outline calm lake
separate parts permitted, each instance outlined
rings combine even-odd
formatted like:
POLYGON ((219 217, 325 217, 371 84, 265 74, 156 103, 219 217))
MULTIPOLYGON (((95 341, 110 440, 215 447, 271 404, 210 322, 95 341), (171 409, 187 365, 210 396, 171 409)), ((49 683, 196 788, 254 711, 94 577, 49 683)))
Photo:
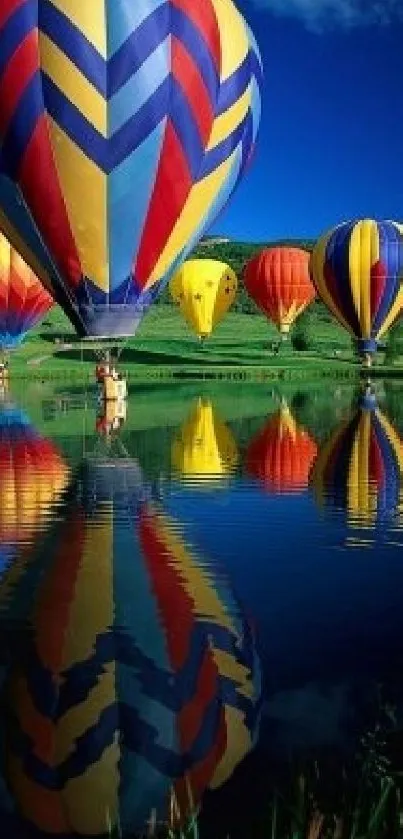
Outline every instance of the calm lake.
POLYGON ((158 834, 162 825, 180 826, 198 812, 197 830, 188 835, 211 839, 296 839, 400 837, 403 752, 403 386, 397 381, 374 381, 371 393, 357 384, 328 380, 322 382, 255 385, 222 382, 131 386, 127 411, 99 408, 95 389, 48 382, 22 383, 0 398, 0 660, 1 698, 0 836, 9 839, 66 836, 134 837, 158 834))

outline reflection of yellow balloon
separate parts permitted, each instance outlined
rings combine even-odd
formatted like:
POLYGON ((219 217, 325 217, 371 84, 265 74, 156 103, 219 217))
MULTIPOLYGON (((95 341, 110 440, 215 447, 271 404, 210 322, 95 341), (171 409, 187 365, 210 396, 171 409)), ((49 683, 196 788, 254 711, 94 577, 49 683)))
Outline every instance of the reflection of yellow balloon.
POLYGON ((209 336, 217 324, 224 316, 236 298, 237 284, 237 277, 233 270, 223 262, 208 259, 188 260, 171 280, 170 289, 172 298, 180 307, 182 313, 187 322, 200 338, 209 336))
POLYGON ((172 463, 174 468, 185 475, 223 475, 231 471, 237 463, 238 457, 237 446, 232 434, 226 425, 215 415, 211 402, 207 400, 198 399, 197 403, 182 428, 179 436, 172 445, 172 463))

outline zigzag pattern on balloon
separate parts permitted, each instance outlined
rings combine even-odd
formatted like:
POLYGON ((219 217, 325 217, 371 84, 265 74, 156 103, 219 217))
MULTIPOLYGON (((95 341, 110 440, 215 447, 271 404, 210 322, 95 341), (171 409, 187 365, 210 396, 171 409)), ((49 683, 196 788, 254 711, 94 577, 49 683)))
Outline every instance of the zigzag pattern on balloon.
MULTIPOLYGON (((14 226, 23 241, 31 240, 34 225, 51 258, 50 284, 63 287, 70 304, 72 292, 83 332, 88 331, 91 305, 138 303, 140 309, 148 305, 226 203, 239 180, 252 151, 260 118, 261 62, 253 36, 231 0, 142 0, 130 6, 122 0, 110 4, 100 0, 90 9, 72 0, 4 0, 0 14, 0 136, 4 169, 20 190, 30 213, 21 214, 14 226)), ((0 184, 0 207, 8 219, 10 211, 0 184)), ((37 247, 33 257, 42 260, 37 247)))

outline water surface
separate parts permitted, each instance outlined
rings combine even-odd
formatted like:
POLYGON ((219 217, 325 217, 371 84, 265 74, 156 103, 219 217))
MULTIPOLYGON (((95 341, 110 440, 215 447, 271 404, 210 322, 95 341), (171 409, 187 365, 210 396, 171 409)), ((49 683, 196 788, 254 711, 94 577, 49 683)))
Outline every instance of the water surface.
POLYGON ((2 683, 0 821, 4 837, 150 835, 161 825, 185 825, 191 813, 198 813, 201 837, 306 837, 399 836, 403 708, 403 391, 397 382, 376 382, 371 393, 343 382, 271 386, 220 383, 132 387, 127 410, 102 412, 93 389, 66 389, 45 381, 5 394, 0 405, 0 663, 2 683))

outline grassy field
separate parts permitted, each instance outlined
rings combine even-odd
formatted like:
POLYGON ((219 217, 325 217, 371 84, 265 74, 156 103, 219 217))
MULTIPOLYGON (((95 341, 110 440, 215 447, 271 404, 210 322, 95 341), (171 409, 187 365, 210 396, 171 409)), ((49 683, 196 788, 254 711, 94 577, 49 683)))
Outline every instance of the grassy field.
MULTIPOLYGON (((120 347, 120 368, 126 372, 129 379, 192 378, 278 378, 297 375, 307 377, 327 375, 354 376, 360 369, 360 364, 354 354, 350 337, 334 321, 321 306, 315 305, 310 309, 305 328, 311 337, 312 349, 301 351, 294 350, 290 340, 281 346, 278 353, 273 352, 273 345, 278 344, 278 333, 264 316, 230 312, 205 344, 201 345, 185 323, 177 309, 170 305, 159 304, 150 309, 136 336, 120 347)), ((56 306, 40 326, 11 357, 10 366, 13 377, 39 379, 47 377, 93 380, 98 345, 92 342, 78 342, 70 325, 60 308, 56 306)), ((380 355, 376 363, 383 375, 389 372, 380 355)), ((403 370, 403 364, 395 366, 395 374, 403 370)))

